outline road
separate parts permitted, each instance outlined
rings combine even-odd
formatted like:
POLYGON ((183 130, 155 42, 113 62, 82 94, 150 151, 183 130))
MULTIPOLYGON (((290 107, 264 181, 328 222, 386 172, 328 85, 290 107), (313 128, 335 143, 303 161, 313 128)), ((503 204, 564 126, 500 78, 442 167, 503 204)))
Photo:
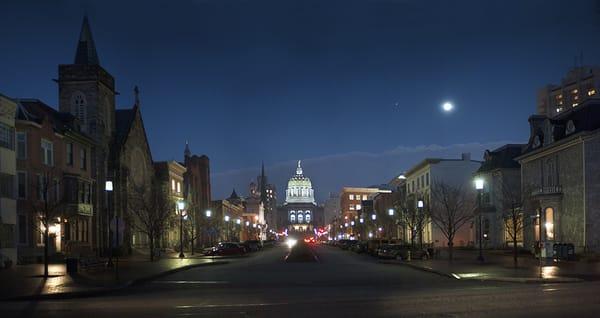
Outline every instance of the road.
POLYGON ((0 302, 1 317, 242 317, 481 317, 529 317, 539 315, 561 317, 568 316, 595 317, 600 315, 600 286, 599 282, 542 285, 460 281, 420 271, 403 266, 378 263, 376 259, 326 246, 319 246, 314 249, 321 261, 312 263, 287 263, 283 261, 288 248, 279 246, 224 265, 189 270, 103 297, 33 302, 0 302))

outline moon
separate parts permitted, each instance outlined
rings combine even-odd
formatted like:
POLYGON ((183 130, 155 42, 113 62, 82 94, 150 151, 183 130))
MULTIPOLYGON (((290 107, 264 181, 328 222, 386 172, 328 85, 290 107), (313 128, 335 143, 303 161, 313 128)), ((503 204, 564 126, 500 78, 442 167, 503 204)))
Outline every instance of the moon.
POLYGON ((450 112, 454 109, 454 105, 450 102, 444 102, 442 106, 443 111, 446 112, 450 112))

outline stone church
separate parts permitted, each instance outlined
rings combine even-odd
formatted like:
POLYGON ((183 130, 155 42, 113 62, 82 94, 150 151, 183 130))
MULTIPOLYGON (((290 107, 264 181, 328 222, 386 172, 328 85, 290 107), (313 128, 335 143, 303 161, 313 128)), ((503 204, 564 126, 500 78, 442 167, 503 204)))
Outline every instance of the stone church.
POLYGON ((128 253, 135 245, 145 245, 146 237, 134 230, 130 220, 127 199, 132 185, 141 186, 150 184, 154 175, 151 154, 140 110, 139 91, 135 87, 135 100, 132 107, 116 109, 115 92, 115 80, 111 74, 102 67, 96 49, 88 19, 84 17, 73 63, 69 64, 59 65, 59 110, 73 114, 81 124, 81 130, 91 137, 96 143, 91 155, 92 176, 95 180, 93 192, 94 214, 93 223, 95 248, 101 252, 106 251, 115 241, 116 217, 119 221, 119 240, 122 251, 128 253), (107 180, 113 181, 114 192, 107 192, 104 187, 107 180))

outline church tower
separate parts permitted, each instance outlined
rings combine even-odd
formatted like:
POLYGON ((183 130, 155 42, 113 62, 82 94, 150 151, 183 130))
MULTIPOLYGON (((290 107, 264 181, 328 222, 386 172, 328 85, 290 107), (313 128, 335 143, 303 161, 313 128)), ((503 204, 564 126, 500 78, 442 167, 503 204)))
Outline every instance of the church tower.
POLYGON ((94 138, 99 145, 107 147, 115 130, 114 112, 115 108, 115 97, 114 78, 100 64, 87 15, 83 20, 73 64, 59 65, 59 111, 72 113, 79 120, 82 131, 94 138))
POLYGON ((114 172, 108 172, 115 168, 109 167, 111 146, 113 142, 116 130, 115 111, 115 89, 114 78, 100 64, 87 15, 83 20, 74 59, 72 64, 59 65, 59 76, 58 80, 59 92, 59 111, 71 113, 78 119, 81 130, 93 139, 96 144, 92 150, 90 164, 92 176, 95 180, 93 200, 94 209, 93 214, 94 241, 98 250, 106 250, 110 241, 108 231, 111 215, 116 209, 116 200, 111 200, 111 206, 107 209, 104 190, 106 180, 115 180, 114 172))

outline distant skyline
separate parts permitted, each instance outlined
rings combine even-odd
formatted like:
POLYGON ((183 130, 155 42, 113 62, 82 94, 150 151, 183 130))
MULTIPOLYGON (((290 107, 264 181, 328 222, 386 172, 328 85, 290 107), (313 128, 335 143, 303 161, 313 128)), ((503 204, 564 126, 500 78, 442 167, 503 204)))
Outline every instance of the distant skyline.
POLYGON ((483 151, 510 142, 527 142, 528 116, 534 113, 536 90, 549 83, 558 83, 582 52, 585 65, 600 65, 600 44, 595 40, 600 30, 599 1, 507 1, 501 2, 376 0, 296 1, 199 0, 171 2, 71 1, 6 1, 0 4, 0 11, 12 13, 0 18, 0 33, 4 49, 0 51, 0 93, 11 97, 36 98, 57 107, 57 65, 72 63, 83 14, 88 14, 101 65, 116 78, 118 107, 130 107, 133 103, 133 86, 140 86, 141 108, 154 160, 181 160, 186 139, 193 153, 210 156, 214 199, 228 196, 234 186, 240 194, 247 193, 247 184, 258 175, 262 161, 281 195, 298 159, 302 159, 308 176, 313 180, 318 200, 346 185, 361 186, 387 182, 394 175, 427 156, 458 158, 461 152, 472 152, 473 159, 481 159, 483 151), (439 107, 448 100, 456 107, 451 113, 443 113, 439 107))

